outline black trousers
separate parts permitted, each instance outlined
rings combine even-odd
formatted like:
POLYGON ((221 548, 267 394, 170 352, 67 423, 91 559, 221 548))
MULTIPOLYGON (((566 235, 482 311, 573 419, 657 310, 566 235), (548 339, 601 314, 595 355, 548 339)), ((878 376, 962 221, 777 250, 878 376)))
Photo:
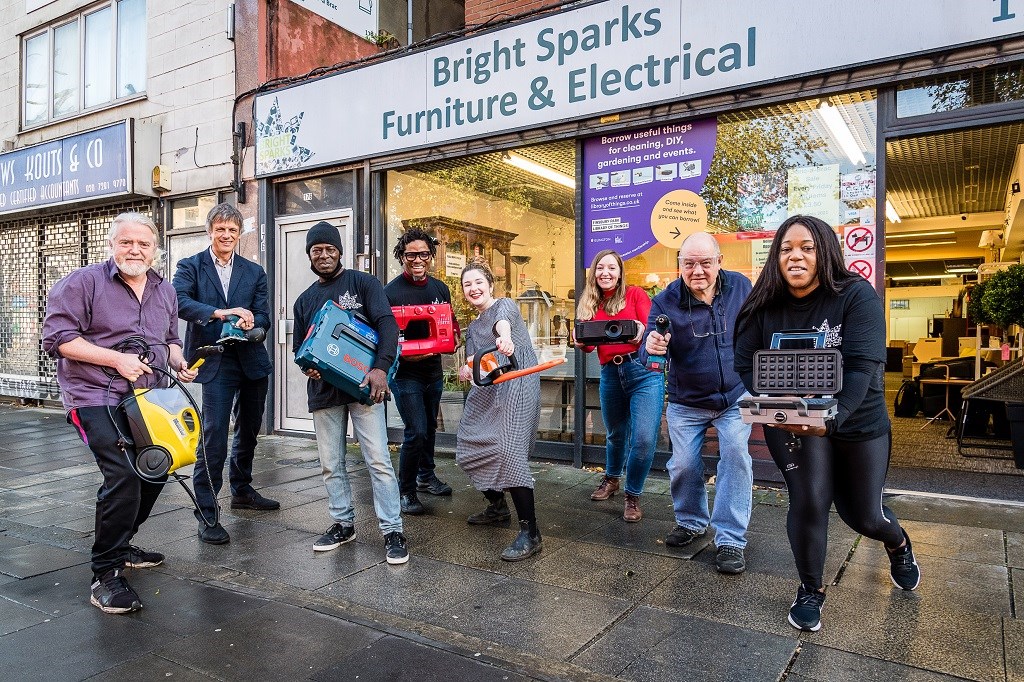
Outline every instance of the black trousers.
MULTIPOLYGON (((98 491, 95 522, 95 540, 91 552, 93 574, 97 578, 112 569, 123 568, 131 539, 149 515, 163 487, 163 483, 145 481, 136 474, 124 452, 117 445, 119 436, 106 407, 84 407, 73 410, 67 420, 78 429, 79 434, 92 451, 104 479, 98 491)), ((123 414, 114 412, 121 430, 130 437, 130 428, 123 414)), ((134 451, 129 448, 129 455, 134 456, 134 451)))
POLYGON ((773 459, 782 472, 789 492, 790 504, 787 520, 787 531, 796 566, 802 582, 816 589, 822 588, 830 507, 834 502, 838 515, 850 528, 866 537, 883 542, 891 550, 903 544, 903 531, 892 511, 882 505, 882 492, 890 458, 891 432, 866 441, 845 441, 822 437, 799 437, 801 447, 795 451, 788 449, 786 432, 765 427, 765 439, 773 459))
POLYGON ((222 487, 224 466, 228 459, 228 446, 229 421, 234 418, 234 435, 232 441, 229 474, 229 481, 232 495, 247 495, 252 493, 252 468, 258 434, 262 424, 269 381, 268 377, 250 379, 246 377, 236 350, 230 348, 222 357, 217 375, 212 381, 202 384, 202 420, 205 457, 200 452, 193 473, 193 486, 200 507, 206 519, 212 521, 217 513, 217 497, 222 487))

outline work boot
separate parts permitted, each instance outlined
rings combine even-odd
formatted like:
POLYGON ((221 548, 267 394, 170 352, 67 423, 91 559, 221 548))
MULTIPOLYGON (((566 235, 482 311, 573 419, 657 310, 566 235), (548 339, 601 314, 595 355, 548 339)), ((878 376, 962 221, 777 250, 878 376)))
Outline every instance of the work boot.
POLYGON ((619 479, 605 476, 599 486, 591 495, 591 499, 595 501, 601 501, 606 500, 613 496, 620 488, 619 479))
POLYGON ((506 521, 511 518, 511 511, 503 494, 501 498, 498 502, 490 503, 484 510, 468 517, 466 522, 472 525, 487 525, 506 521))
POLYGON ((228 533, 219 522, 212 526, 207 526, 204 522, 200 522, 198 529, 198 536, 201 541, 208 544, 219 545, 228 543, 231 540, 228 533))
POLYGON ((450 496, 452 493, 452 487, 439 479, 433 471, 426 475, 417 475, 417 492, 425 492, 437 496, 450 496))
POLYGON ((626 522, 633 523, 638 522, 643 518, 643 514, 639 504, 639 496, 628 493, 625 493, 625 498, 623 518, 626 522))
POLYGON ((521 520, 519 521, 520 531, 514 542, 501 553, 501 559, 510 562, 521 561, 541 551, 542 549, 542 541, 538 530, 531 531, 529 522, 521 520))
POLYGON ((401 512, 408 515, 421 515, 426 513, 426 508, 418 499, 416 493, 409 493, 411 494, 401 496, 400 500, 401 512))

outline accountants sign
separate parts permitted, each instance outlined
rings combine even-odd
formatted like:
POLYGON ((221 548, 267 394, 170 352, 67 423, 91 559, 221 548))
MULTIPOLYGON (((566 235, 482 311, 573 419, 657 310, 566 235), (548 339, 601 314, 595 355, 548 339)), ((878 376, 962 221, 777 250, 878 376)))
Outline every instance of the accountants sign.
POLYGON ((595 3, 387 61, 259 95, 256 105, 256 171, 262 175, 371 157, 399 151, 688 98, 707 93, 983 41, 1024 31, 1024 0, 919 0, 910 3, 887 0, 787 0, 784 7, 762 0, 633 0, 595 3))
POLYGON ((0 214, 106 196, 127 194, 133 190, 130 148, 130 121, 123 121, 114 125, 5 153, 0 155, 0 214))

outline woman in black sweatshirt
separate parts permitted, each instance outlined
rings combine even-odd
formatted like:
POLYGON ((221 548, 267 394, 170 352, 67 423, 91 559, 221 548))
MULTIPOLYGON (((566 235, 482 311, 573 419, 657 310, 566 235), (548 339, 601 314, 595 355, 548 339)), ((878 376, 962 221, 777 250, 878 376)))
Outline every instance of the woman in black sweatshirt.
POLYGON ((825 347, 838 348, 843 358, 842 388, 836 396, 839 413, 823 427, 800 425, 773 425, 765 429, 765 438, 772 457, 784 475, 790 498, 787 529, 801 583, 787 620, 795 629, 818 631, 824 595, 822 580, 826 551, 829 510, 834 501, 839 517, 856 532, 883 542, 890 558, 892 583, 905 590, 916 589, 921 575, 906 534, 891 511, 882 505, 882 491, 890 457, 891 429, 884 398, 885 322, 882 303, 869 282, 846 269, 835 231, 818 217, 795 215, 783 222, 775 235, 763 271, 738 316, 735 344, 735 369, 753 394, 753 357, 756 350, 769 349, 773 332, 796 330, 825 332, 825 347))

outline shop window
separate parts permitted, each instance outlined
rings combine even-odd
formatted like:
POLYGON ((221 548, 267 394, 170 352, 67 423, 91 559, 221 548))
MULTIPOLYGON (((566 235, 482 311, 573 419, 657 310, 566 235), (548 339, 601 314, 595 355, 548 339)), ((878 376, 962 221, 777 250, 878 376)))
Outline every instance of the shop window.
MULTIPOLYGON (((708 209, 708 230, 719 233, 726 268, 740 271, 755 281, 761 271, 774 230, 790 214, 809 214, 820 218, 836 229, 838 239, 851 232, 852 249, 844 246, 848 266, 856 264, 871 281, 875 268, 876 166, 875 142, 877 121, 876 92, 868 91, 803 101, 720 116, 717 121, 716 144, 712 163, 700 194, 708 209)), ((654 248, 651 257, 660 275, 677 275, 674 253, 660 254, 654 248), (667 263, 668 272, 659 269, 667 263)))
POLYGON ((901 85, 896 92, 897 117, 901 118, 960 110, 983 106, 1024 100, 1024 64, 1018 63, 1006 66, 997 66, 965 73, 938 76, 901 85))
POLYGON ((389 2, 375 3, 379 9, 378 23, 379 29, 378 36, 384 45, 389 37, 393 37, 395 45, 408 45, 408 30, 411 25, 413 42, 419 42, 437 35, 460 30, 465 26, 465 0, 412 0, 412 2, 389 2), (410 19, 409 12, 410 8, 413 14, 410 19))
POLYGON ((347 172, 338 174, 280 183, 275 186, 276 210, 278 215, 300 215, 325 211, 350 208, 354 206, 355 186, 355 172, 347 172))
MULTIPOLYGON (((574 291, 576 270, 574 192, 575 142, 568 141, 515 150, 514 157, 528 161, 513 166, 511 153, 496 152, 456 161, 439 162, 387 173, 386 206, 387 245, 393 245, 403 230, 416 225, 440 240, 433 273, 450 287, 456 316, 464 328, 476 314, 461 295, 460 271, 467 262, 477 257, 488 263, 495 276, 495 295, 512 298, 519 304, 540 361, 567 356, 571 361, 542 375, 542 411, 538 439, 572 443, 574 412, 572 348, 568 345, 568 330, 575 313, 574 291)), ((444 357, 445 383, 440 430, 455 433, 468 385, 456 380, 456 367, 464 361, 464 353, 444 357)), ((401 267, 388 250, 386 281, 400 275, 401 267)), ((389 413, 390 426, 402 426, 396 410, 389 413)))
POLYGON ((91 9, 71 18, 34 32, 23 39, 23 126, 31 127, 144 93, 146 88, 146 0, 117 0, 91 9))

